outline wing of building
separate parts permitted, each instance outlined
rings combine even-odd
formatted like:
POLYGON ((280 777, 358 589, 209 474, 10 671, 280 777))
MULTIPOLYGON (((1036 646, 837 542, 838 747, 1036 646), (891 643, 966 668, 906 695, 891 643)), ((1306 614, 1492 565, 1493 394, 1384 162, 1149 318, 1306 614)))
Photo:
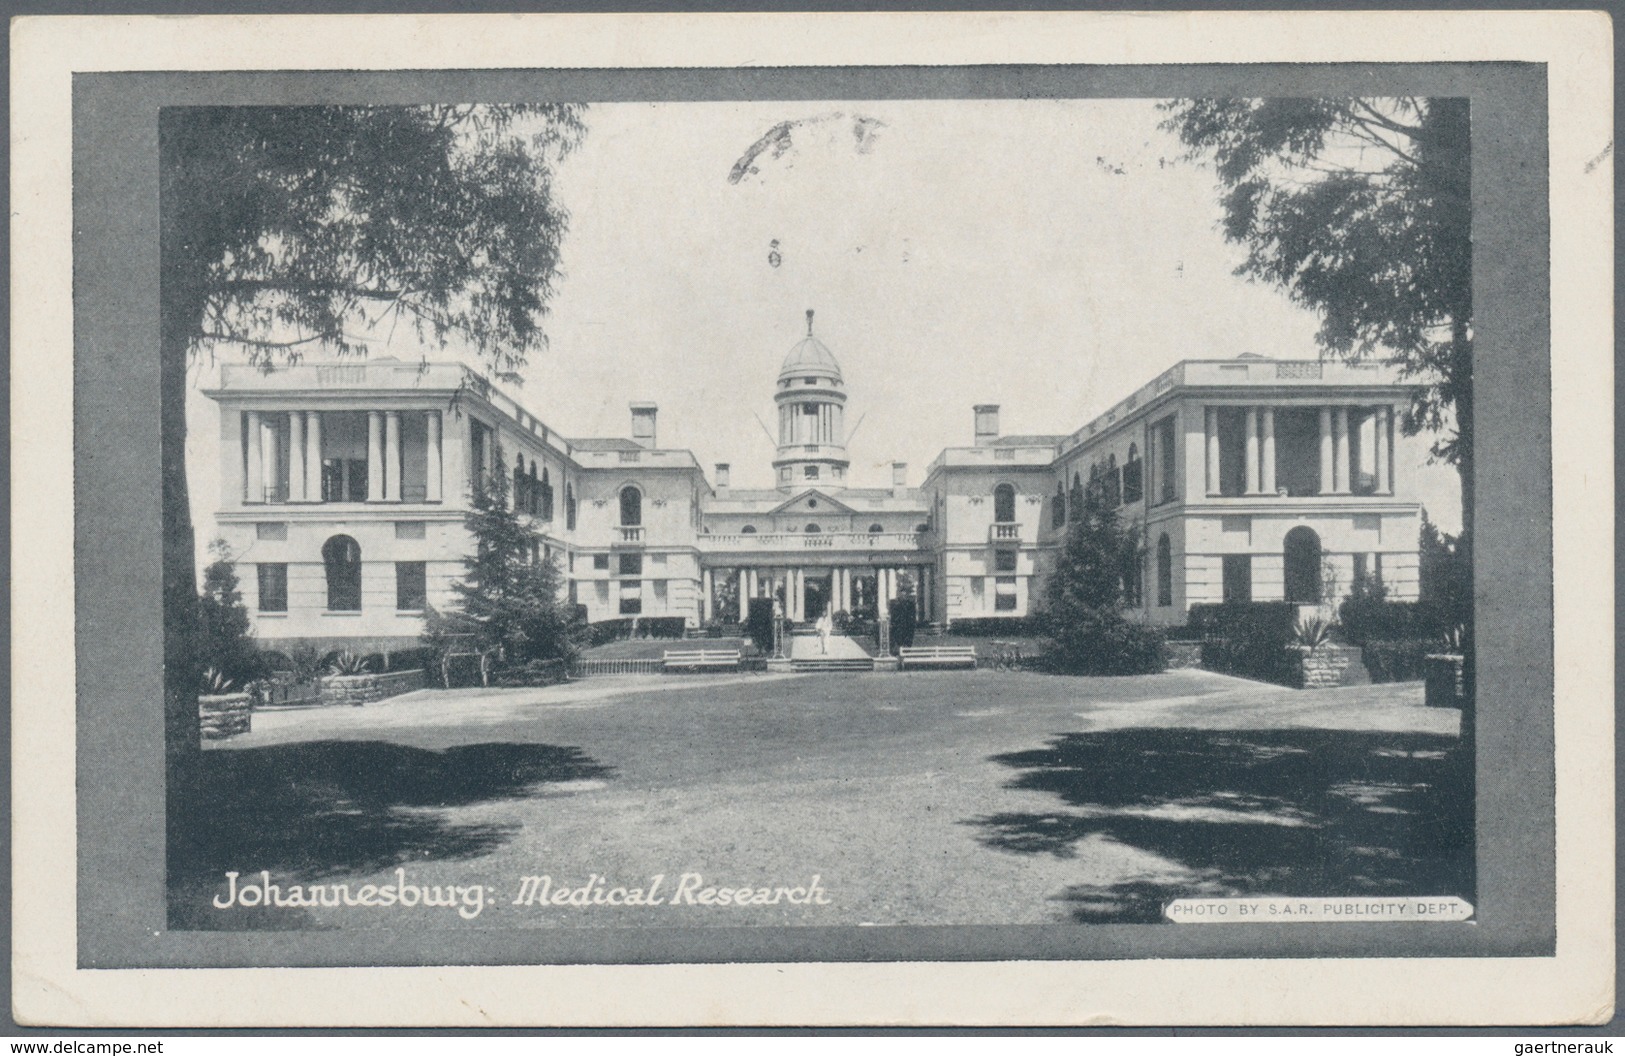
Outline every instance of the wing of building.
POLYGON ((471 543, 463 524, 473 481, 499 472, 512 477, 511 500, 534 532, 534 558, 560 560, 570 599, 594 622, 631 616, 682 617, 688 625, 742 620, 751 597, 778 597, 791 620, 813 620, 826 611, 873 612, 884 599, 912 595, 924 620, 1017 617, 1032 613, 1068 525, 1091 488, 1140 532, 1145 552, 1132 600, 1141 618, 1160 625, 1183 624, 1191 604, 1246 599, 1322 604, 1370 575, 1400 601, 1417 597, 1419 505, 1412 496, 1415 456, 1395 422, 1413 391, 1388 366, 1263 358, 1183 361, 1069 435, 1000 436, 998 406, 974 407, 972 445, 945 449, 910 488, 905 463, 894 463, 891 488, 848 488, 844 380, 834 355, 813 335, 810 311, 807 336, 785 356, 775 382, 778 426, 774 490, 732 490, 727 463, 707 476, 690 451, 659 447, 655 404, 631 404, 630 438, 565 438, 487 379, 459 365, 381 360, 263 370, 227 364, 209 395, 219 404, 222 495, 215 521, 240 562, 245 596, 263 644, 383 651, 416 644, 427 606, 447 607, 471 543))

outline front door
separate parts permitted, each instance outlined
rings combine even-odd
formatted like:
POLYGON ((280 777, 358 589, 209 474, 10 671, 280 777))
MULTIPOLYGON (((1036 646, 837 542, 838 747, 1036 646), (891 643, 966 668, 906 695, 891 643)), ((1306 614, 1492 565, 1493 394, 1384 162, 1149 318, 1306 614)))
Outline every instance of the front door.
POLYGON ((814 621, 823 616, 827 609, 830 596, 830 580, 807 578, 805 582, 804 607, 806 621, 814 621))

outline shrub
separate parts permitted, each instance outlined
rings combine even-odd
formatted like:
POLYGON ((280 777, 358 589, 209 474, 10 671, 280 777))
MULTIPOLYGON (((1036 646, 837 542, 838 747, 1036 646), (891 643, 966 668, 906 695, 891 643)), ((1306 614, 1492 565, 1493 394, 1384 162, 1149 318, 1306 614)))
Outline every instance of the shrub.
POLYGON ((1392 641, 1438 637, 1444 631, 1444 613, 1432 603, 1388 601, 1380 595, 1364 597, 1350 596, 1339 608, 1339 622, 1343 635, 1351 644, 1362 645, 1369 641, 1392 641))
POLYGON ((1203 666, 1214 670, 1284 685, 1294 685, 1295 675, 1285 647, 1295 640, 1296 606, 1283 602, 1232 602, 1220 604, 1200 604, 1191 606, 1189 625, 1203 640, 1203 666))
POLYGON ((623 617, 590 624, 587 629, 588 644, 596 646, 633 637, 634 629, 638 638, 665 639, 681 639, 685 630, 685 619, 681 617, 623 617))
POLYGON ((1138 533, 1121 525, 1116 509, 1106 509, 1098 487, 1085 492, 1079 516, 1072 520, 1045 592, 1045 605, 1039 624, 1046 639, 1045 665, 1053 671, 1083 674, 1133 674, 1160 671, 1167 665, 1162 635, 1150 627, 1129 621, 1124 613, 1140 564, 1138 533))
POLYGON ((1301 620, 1294 625, 1293 640, 1295 644, 1313 649, 1327 642, 1330 636, 1331 625, 1324 620, 1316 618, 1301 620))
POLYGON ((1122 675, 1156 673, 1166 669, 1167 659, 1163 636, 1157 629, 1145 624, 1122 619, 1107 619, 1093 622, 1076 622, 1057 628, 1049 637, 1049 646, 1041 662, 1043 667, 1056 673, 1086 675, 1122 675))
POLYGON ((1425 678, 1426 656, 1438 651, 1438 643, 1430 639, 1409 639, 1395 641, 1373 640, 1362 643, 1363 659, 1372 683, 1382 683, 1421 680, 1425 678))
POLYGON ((891 600, 888 605, 888 612, 891 623, 890 636, 890 643, 893 650, 910 647, 914 644, 917 627, 917 616, 914 598, 908 597, 899 597, 891 600))
POLYGON ((749 598, 745 633, 763 654, 771 654, 773 646, 773 609, 774 603, 771 598, 749 598))
POLYGON ((270 671, 265 658, 252 639, 250 617, 242 600, 232 552, 223 539, 216 539, 209 547, 215 558, 205 569, 196 611, 199 662, 237 685, 262 677, 270 671))
POLYGON ((494 680, 497 684, 506 687, 532 687, 554 685, 567 680, 568 661, 562 658, 542 660, 531 660, 521 664, 505 666, 496 673, 494 680))
POLYGON ((1042 631, 1039 620, 1030 616, 1011 617, 974 617, 953 619, 949 626, 950 633, 968 637, 1031 637, 1040 635, 1042 631))
POLYGON ((338 676, 354 676, 369 673, 369 664, 367 659, 360 657, 349 651, 339 653, 334 659, 329 666, 330 673, 338 676))

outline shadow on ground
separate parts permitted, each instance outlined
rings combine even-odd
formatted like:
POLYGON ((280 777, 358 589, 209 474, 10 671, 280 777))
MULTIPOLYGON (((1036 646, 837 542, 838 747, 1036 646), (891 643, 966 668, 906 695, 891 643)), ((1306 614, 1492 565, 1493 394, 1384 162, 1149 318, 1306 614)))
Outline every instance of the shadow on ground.
POLYGON ((1455 895, 1472 900, 1472 785, 1455 737, 1426 734, 1323 730, 1216 731, 1184 729, 1127 729, 1060 736, 1048 748, 994 756, 993 760, 1021 771, 1008 788, 1053 793, 1065 808, 1051 813, 1005 813, 974 819, 983 844, 1009 852, 1084 858, 1089 844, 1120 843, 1155 855, 1167 864, 1113 883, 1073 885, 1058 896, 1082 922, 1158 922, 1164 904, 1172 898, 1280 895, 1455 895))
POLYGON ((513 837, 514 825, 459 823, 448 818, 445 809, 533 795, 554 783, 611 776, 613 769, 594 762, 575 747, 490 742, 435 751, 375 741, 324 741, 282 746, 203 752, 193 773, 178 781, 169 852, 169 925, 175 929, 298 928, 308 920, 302 910, 278 909, 216 911, 210 904, 229 870, 250 876, 267 869, 278 883, 310 883, 334 876, 373 872, 417 861, 465 860, 485 855, 513 837))

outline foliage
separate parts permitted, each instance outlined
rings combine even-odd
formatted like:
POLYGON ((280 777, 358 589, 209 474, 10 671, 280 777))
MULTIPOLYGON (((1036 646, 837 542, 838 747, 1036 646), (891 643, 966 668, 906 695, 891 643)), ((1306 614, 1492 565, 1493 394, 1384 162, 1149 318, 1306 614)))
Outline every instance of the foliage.
POLYGON ((454 339, 505 378, 514 378, 532 352, 545 346, 542 323, 556 277, 566 214, 553 196, 551 166, 579 141, 583 128, 576 105, 482 105, 382 107, 171 107, 159 114, 161 443, 165 588, 166 739, 172 760, 199 748, 193 685, 204 652, 194 609, 193 540, 185 466, 187 367, 191 358, 225 345, 269 369, 317 349, 343 354, 367 351, 356 330, 405 317, 422 337, 443 346, 454 339))
POLYGON ((684 635, 686 620, 682 617, 624 617, 591 623, 586 629, 586 641, 588 645, 597 646, 620 640, 626 640, 634 637, 634 624, 638 638, 665 639, 681 639, 684 635))
POLYGON ((774 604, 772 599, 758 597, 749 599, 744 633, 755 645, 760 652, 766 655, 771 655, 773 647, 773 610, 774 604))
POLYGON ((1225 236, 1248 249, 1239 274, 1283 287, 1295 302, 1320 313, 1319 342, 1328 353, 1342 358, 1383 355, 1421 383, 1404 424, 1409 433, 1455 426, 1455 434, 1436 443, 1435 454, 1462 469, 1464 514, 1470 516, 1472 429, 1472 267, 1469 116, 1466 98, 1389 98, 1300 98, 1179 100, 1165 105, 1167 126, 1197 157, 1211 160, 1222 188, 1225 236))
POLYGON ((335 656, 329 665, 329 673, 336 676, 354 676, 366 674, 371 669, 368 660, 350 651, 346 650, 335 656))
POLYGON ((1303 619, 1294 624, 1293 639, 1296 644, 1313 650, 1324 644, 1329 640, 1331 629, 1330 622, 1317 618, 1303 619))
POLYGON ((554 685, 567 680, 568 662, 561 657, 549 660, 532 660, 520 665, 510 665, 498 673, 496 681, 500 685, 510 687, 532 687, 554 685))
POLYGON ((1130 621, 1124 616, 1129 586, 1133 581, 1141 561, 1138 534, 1121 526, 1117 511, 1106 506, 1097 488, 1088 490, 1069 526, 1065 541, 1047 585, 1040 625, 1046 644, 1045 666, 1060 672, 1079 674, 1129 674, 1161 671, 1166 665, 1161 635, 1153 629, 1130 621))
POLYGON ((1350 594, 1339 607, 1339 625, 1343 638, 1352 644, 1362 646, 1377 641, 1401 641, 1433 638, 1441 633, 1447 621, 1445 615, 1434 602, 1398 602, 1388 600, 1385 586, 1374 577, 1364 576, 1356 579, 1350 594))
POLYGON ((915 641, 918 623, 915 599, 910 596, 900 596, 888 601, 888 614, 890 622, 889 639, 892 650, 912 647, 915 641))
POLYGON ((238 685, 267 674, 267 666, 252 637, 250 617, 242 599, 232 552, 223 539, 216 539, 209 547, 215 558, 205 569, 202 590, 196 604, 196 622, 199 657, 213 672, 238 685))
POLYGON ((204 671, 202 681, 202 691, 209 695, 221 695, 229 693, 234 684, 233 680, 225 677, 218 669, 211 667, 204 671))
POLYGON ((1423 680, 1425 676, 1427 655, 1438 652, 1438 644, 1435 640, 1409 638, 1393 640, 1369 640, 1361 645, 1364 664, 1373 683, 1382 683, 1423 680))
POLYGON ((306 643, 295 648, 290 655, 292 680, 296 683, 306 683, 314 681, 322 674, 326 667, 324 661, 325 657, 322 651, 313 645, 306 643))
POLYGON ((1460 537, 1441 532, 1424 511, 1419 536, 1419 592, 1421 601, 1438 612, 1442 623, 1469 625, 1472 617, 1473 593, 1470 547, 1464 533, 1460 537))
POLYGON ((1203 639, 1203 666, 1210 669, 1284 685, 1293 684, 1294 676, 1285 647, 1294 640, 1297 607, 1285 602, 1230 602, 1219 604, 1201 604, 1190 606, 1189 629, 1203 639))
POLYGON ((1041 635, 1044 631, 1044 625, 1039 618, 1028 616, 1008 617, 978 617, 956 618, 951 621, 949 628, 950 633, 967 637, 1029 637, 1041 635))
MULTIPOLYGON (((458 636, 482 650, 500 650, 503 662, 520 666, 531 661, 573 656, 578 647, 576 636, 579 627, 563 599, 562 575, 556 558, 532 561, 532 534, 510 506, 507 477, 500 471, 474 483, 465 526, 473 538, 474 552, 464 558, 464 577, 451 585, 456 600, 450 612, 429 611, 424 644, 441 651, 458 636)), ((497 465, 503 465, 500 445, 496 445, 497 465)))

